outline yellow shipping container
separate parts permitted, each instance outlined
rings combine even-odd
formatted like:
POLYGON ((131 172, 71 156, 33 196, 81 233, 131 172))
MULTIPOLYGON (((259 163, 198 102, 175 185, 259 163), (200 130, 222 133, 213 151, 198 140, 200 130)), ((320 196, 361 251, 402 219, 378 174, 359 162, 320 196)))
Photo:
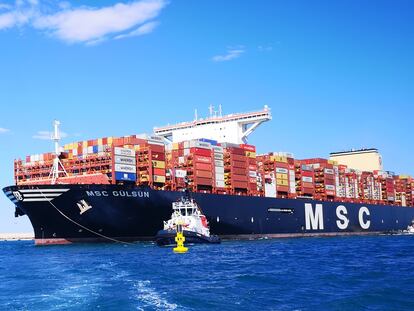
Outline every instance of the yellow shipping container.
POLYGON ((85 148, 89 147, 88 146, 88 142, 87 141, 83 141, 82 143, 82 147, 85 148))
POLYGON ((107 143, 108 145, 112 145, 113 141, 113 137, 107 137, 107 143))
POLYGON ((270 156, 270 160, 276 162, 280 162, 285 163, 289 162, 287 160, 287 157, 279 156, 270 156))
POLYGON ((245 153, 247 157, 252 158, 256 158, 256 153, 254 152, 246 151, 245 153))
POLYGON ((288 180, 288 175, 286 174, 281 173, 277 173, 276 175, 276 179, 279 180, 288 180))
POLYGON ((167 177, 163 176, 154 175, 153 178, 154 182, 161 183, 165 183, 166 179, 166 178, 167 177))
POLYGON ((172 150, 179 150, 179 143, 173 143, 172 148, 172 150))
POLYGON ((165 168, 165 161, 160 161, 152 160, 152 164, 154 168, 166 169, 165 168))
POLYGON ((98 145, 103 145, 103 142, 102 138, 100 138, 96 141, 98 141, 98 145))
POLYGON ((276 181, 277 185, 282 186, 289 186, 288 180, 278 180, 276 181))

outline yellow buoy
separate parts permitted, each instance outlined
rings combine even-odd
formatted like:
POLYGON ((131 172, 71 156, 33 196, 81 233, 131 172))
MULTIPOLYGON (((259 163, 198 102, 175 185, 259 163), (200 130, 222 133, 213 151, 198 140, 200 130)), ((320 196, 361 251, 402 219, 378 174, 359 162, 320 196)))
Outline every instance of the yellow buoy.
POLYGON ((188 250, 188 248, 184 246, 185 239, 184 235, 182 231, 182 228, 179 224, 179 226, 177 226, 177 233, 175 239, 175 240, 177 243, 177 247, 176 247, 172 250, 176 253, 186 253, 188 250))

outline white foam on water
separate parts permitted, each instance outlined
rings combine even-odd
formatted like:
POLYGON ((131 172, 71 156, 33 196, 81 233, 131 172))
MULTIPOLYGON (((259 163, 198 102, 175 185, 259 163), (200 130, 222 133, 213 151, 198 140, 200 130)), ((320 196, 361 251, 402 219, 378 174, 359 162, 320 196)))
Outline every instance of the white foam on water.
POLYGON ((176 304, 168 302, 167 299, 163 298, 155 289, 151 287, 151 281, 139 281, 135 286, 138 292, 137 299, 145 305, 137 307, 138 310, 145 310, 150 307, 162 310, 176 310, 178 306, 176 304))

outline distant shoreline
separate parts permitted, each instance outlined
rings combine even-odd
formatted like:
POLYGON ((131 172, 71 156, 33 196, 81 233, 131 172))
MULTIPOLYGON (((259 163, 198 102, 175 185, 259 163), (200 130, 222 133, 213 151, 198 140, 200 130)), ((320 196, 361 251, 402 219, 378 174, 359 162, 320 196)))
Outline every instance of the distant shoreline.
POLYGON ((28 240, 33 240, 34 238, 34 234, 32 233, 0 233, 0 241, 9 241, 28 240))

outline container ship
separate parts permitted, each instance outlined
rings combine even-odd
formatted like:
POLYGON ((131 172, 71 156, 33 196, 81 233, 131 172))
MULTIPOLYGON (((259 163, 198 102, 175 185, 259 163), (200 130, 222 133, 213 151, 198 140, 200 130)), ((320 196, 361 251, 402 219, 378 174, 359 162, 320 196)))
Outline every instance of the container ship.
POLYGON ((259 154, 254 145, 247 143, 247 138, 262 124, 272 119, 270 108, 266 106, 260 111, 225 115, 211 107, 209 116, 203 119, 196 116, 193 121, 155 128, 153 135, 135 135, 120 137, 109 137, 73 143, 60 147, 59 122, 55 120, 52 138, 55 145, 55 152, 28 156, 14 161, 15 184, 3 189, 6 196, 15 204, 15 217, 27 215, 33 227, 37 245, 116 241, 121 242, 152 240, 171 214, 173 202, 180 200, 185 192, 194 199, 208 220, 211 232, 225 239, 243 239, 393 233, 407 229, 414 221, 414 178, 384 171, 378 149, 366 149, 331 153, 329 158, 296 159, 291 153, 274 152, 259 154))

